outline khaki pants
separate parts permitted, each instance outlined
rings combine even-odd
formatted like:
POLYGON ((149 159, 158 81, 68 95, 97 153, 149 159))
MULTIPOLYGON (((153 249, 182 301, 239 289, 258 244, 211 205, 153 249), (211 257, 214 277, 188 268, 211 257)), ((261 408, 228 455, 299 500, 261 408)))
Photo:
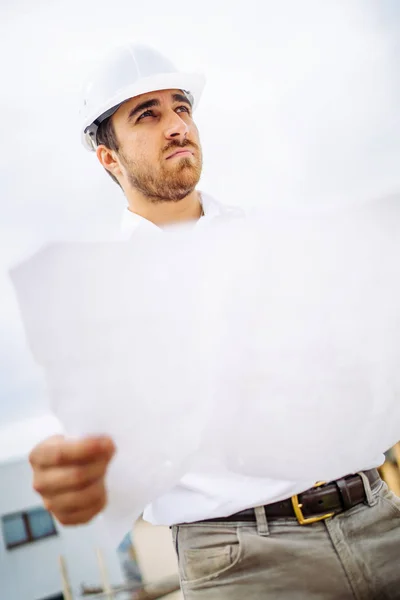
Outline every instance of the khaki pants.
POLYGON ((382 480, 371 490, 368 481, 364 478, 368 501, 330 519, 310 525, 299 525, 295 519, 280 519, 267 522, 264 509, 257 509, 257 522, 186 524, 172 527, 173 537, 178 556, 182 589, 185 600, 257 600, 261 599, 282 600, 315 600, 319 599, 354 600, 400 599, 400 499, 390 491, 382 480))

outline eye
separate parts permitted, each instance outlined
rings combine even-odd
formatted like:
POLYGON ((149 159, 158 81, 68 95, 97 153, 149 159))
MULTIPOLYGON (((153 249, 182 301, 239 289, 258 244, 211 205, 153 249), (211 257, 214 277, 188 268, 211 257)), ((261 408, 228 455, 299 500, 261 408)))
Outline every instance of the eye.
POLYGON ((190 116, 190 111, 191 113, 189 106, 185 105, 184 105, 177 107, 176 111, 179 112, 183 111, 184 112, 188 113, 190 116))
POLYGON ((154 116, 154 112, 151 110, 147 110, 141 114, 138 118, 137 120, 139 121, 146 117, 153 116, 154 116))

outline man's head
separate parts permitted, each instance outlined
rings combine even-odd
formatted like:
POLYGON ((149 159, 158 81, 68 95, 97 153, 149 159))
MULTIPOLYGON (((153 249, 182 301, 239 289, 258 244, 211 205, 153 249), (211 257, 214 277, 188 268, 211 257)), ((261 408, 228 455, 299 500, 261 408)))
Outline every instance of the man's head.
POLYGON ((187 95, 178 89, 151 92, 134 97, 123 103, 114 114, 101 123, 97 131, 97 157, 103 166, 126 193, 132 187, 152 201, 179 201, 193 191, 200 179, 202 164, 202 155, 197 127, 193 120, 191 103, 187 95))
POLYGON ((87 82, 84 92, 82 107, 82 140, 85 147, 96 152, 98 159, 111 176, 122 188, 126 195, 136 191, 155 202, 166 200, 178 201, 193 191, 201 175, 202 157, 198 133, 192 117, 192 111, 199 101, 205 82, 202 75, 179 72, 169 59, 151 47, 132 44, 127 44, 116 48, 100 61, 100 68, 87 82))

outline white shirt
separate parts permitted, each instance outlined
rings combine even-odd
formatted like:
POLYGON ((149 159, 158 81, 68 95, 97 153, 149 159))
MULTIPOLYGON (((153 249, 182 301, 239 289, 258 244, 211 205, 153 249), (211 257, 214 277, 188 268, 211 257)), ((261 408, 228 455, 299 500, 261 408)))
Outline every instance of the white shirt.
MULTIPOLYGON (((196 223, 195 227, 205 226, 209 221, 218 216, 243 217, 245 212, 239 208, 232 206, 222 205, 209 195, 201 193, 201 199, 204 215, 196 223)), ((129 239, 134 231, 138 228, 144 229, 151 231, 160 230, 158 226, 137 214, 132 212, 128 209, 125 209, 123 215, 120 227, 120 237, 125 240, 129 239)))
MULTIPOLYGON (((193 471, 185 475, 175 487, 151 503, 144 511, 144 519, 155 525, 169 525, 227 516, 246 509, 283 500, 308 489, 314 485, 315 481, 284 481, 250 477, 231 472, 223 465, 213 461, 198 459, 193 471)), ((196 223, 196 227, 206 225, 207 221, 219 216, 244 217, 243 211, 234 207, 222 205, 206 194, 201 194, 204 216, 196 223)), ((125 209, 121 225, 121 236, 127 240, 138 227, 154 231, 160 228, 149 221, 125 209)), ((383 454, 371 466, 360 465, 360 471, 380 466, 384 461, 383 454)))

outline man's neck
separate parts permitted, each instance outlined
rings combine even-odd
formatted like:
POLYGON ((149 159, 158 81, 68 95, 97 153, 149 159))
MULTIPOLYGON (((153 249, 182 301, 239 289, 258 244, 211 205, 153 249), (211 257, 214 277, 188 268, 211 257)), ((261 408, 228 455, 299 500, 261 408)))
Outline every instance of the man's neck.
POLYGON ((200 196, 199 192, 195 190, 180 201, 171 201, 151 202, 143 197, 138 196, 128 198, 128 209, 132 212, 137 214, 158 226, 163 226, 176 223, 194 221, 199 219, 203 214, 200 196))

